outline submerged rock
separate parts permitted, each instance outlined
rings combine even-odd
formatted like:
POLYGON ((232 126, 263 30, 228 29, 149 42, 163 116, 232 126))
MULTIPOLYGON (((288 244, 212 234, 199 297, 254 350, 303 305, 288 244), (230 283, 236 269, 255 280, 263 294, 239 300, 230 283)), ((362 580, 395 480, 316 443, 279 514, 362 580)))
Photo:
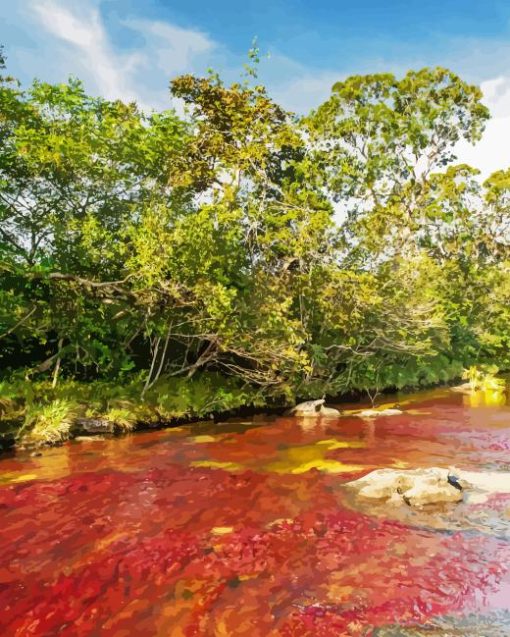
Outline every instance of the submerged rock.
POLYGON ((419 508, 429 505, 448 503, 456 503, 463 500, 463 489, 460 483, 454 485, 449 479, 449 473, 448 469, 431 468, 429 469, 405 470, 384 469, 374 471, 367 475, 346 485, 349 489, 353 489, 359 498, 383 501, 392 504, 400 504, 404 503, 410 506, 419 508))
POLYGON ((104 436, 99 434, 95 434, 95 435, 84 436, 84 435, 80 436, 76 436, 73 440, 77 442, 94 442, 100 440, 105 440, 104 436))
POLYGON ((397 408, 379 409, 369 409, 363 410, 354 414, 356 416, 364 418, 373 418, 381 416, 393 416, 400 415, 404 413, 403 411, 397 408))
POLYGON ((463 384, 456 386, 454 386, 450 387, 450 391, 458 393, 469 394, 473 393, 473 388, 471 384, 469 383, 463 383, 463 384))
POLYGON ((334 408, 323 406, 322 405, 319 415, 325 417, 338 417, 341 415, 340 411, 334 408))
POLYGON ((453 469, 449 471, 455 474, 462 488, 466 491, 468 503, 484 503, 491 494, 510 494, 510 472, 476 472, 453 469))
POLYGON ((333 408, 324 407, 325 399, 319 399, 317 400, 307 401, 297 405, 289 411, 289 415, 300 417, 337 417, 341 415, 339 411, 333 408))
POLYGON ((494 610, 483 613, 467 613, 463 615, 439 616, 429 618, 425 624, 406 626, 396 625, 380 627, 374 630, 373 637, 490 637, 507 637, 510 633, 510 612, 506 610, 494 610))
POLYGON ((320 399, 303 402, 298 404, 288 411, 290 415, 299 416, 311 416, 319 415, 321 409, 325 402, 325 399, 320 399))

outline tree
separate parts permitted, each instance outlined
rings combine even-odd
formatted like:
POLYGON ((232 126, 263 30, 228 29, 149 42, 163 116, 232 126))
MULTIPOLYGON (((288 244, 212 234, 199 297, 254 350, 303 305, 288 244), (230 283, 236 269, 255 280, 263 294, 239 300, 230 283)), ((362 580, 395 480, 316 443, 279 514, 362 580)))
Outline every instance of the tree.
POLYGON ((506 170, 495 174, 482 187, 474 168, 454 164, 454 146, 460 139, 477 140, 488 115, 479 91, 445 69, 423 69, 398 79, 388 74, 350 77, 334 86, 331 97, 307 117, 297 118, 272 100, 250 66, 246 81, 226 86, 217 75, 176 77, 171 83, 171 94, 185 102, 184 118, 169 110, 145 115, 136 105, 90 97, 76 79, 57 86, 36 82, 26 91, 11 78, 3 77, 0 84, 0 337, 4 366, 22 364, 30 374, 51 374, 55 384, 61 374, 85 379, 140 374, 147 392, 161 376, 185 378, 208 370, 258 389, 265 396, 307 396, 355 390, 373 391, 449 379, 467 363, 508 361, 508 236, 509 178, 506 170), (335 223, 335 209, 345 213, 342 223, 335 223))
POLYGON ((349 245, 358 244, 360 257, 369 258, 368 253, 388 254, 390 250, 399 251, 417 235, 417 218, 421 213, 419 198, 431 175, 454 161, 454 146, 461 138, 473 142, 480 138, 488 112, 482 102, 479 88, 467 84, 450 71, 440 68, 426 69, 410 71, 400 80, 390 74, 354 76, 334 85, 331 97, 306 119, 315 151, 317 164, 324 175, 324 181, 333 198, 340 200, 348 216, 344 228, 349 245))

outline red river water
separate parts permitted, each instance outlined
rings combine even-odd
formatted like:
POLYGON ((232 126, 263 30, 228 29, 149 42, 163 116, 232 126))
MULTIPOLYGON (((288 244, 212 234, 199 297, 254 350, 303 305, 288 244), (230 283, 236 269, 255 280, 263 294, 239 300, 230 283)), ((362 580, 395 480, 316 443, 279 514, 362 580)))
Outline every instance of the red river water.
POLYGON ((0 636, 5 637, 58 636, 153 637, 360 637, 410 635, 510 636, 510 495, 494 495, 465 514, 457 512, 399 514, 354 506, 342 484, 377 468, 449 467, 494 472, 510 470, 510 408, 494 397, 463 396, 444 389, 399 398, 404 414, 364 420, 354 416, 316 420, 262 416, 134 434, 123 438, 76 441, 44 451, 40 457, 20 454, 0 460, 0 636))

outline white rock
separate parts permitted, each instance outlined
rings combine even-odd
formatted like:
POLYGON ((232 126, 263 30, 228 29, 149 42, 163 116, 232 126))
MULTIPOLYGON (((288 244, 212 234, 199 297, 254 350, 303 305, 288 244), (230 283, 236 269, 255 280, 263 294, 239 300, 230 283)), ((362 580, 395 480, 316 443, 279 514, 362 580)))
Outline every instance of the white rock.
POLYGON ((450 387, 450 391, 458 393, 469 394, 473 393, 473 388, 471 384, 469 383, 465 383, 457 386, 450 387))
POLYGON ((463 497, 462 491, 454 487, 446 481, 431 476, 427 477, 418 478, 411 489, 405 491, 402 495, 405 502, 411 506, 419 508, 430 504, 447 503, 453 503, 461 501, 463 497))
POLYGON ((390 408, 386 409, 369 409, 363 410, 353 415, 363 418, 375 418, 381 416, 393 416, 400 415, 404 413, 402 410, 394 408, 390 408))
POLYGON ((463 489, 465 489, 467 494, 467 501, 472 504, 485 502, 491 494, 510 494, 510 472, 475 472, 459 470, 455 468, 450 468, 450 474, 455 475, 463 489))
POLYGON ((340 411, 334 408, 327 407, 323 406, 322 405, 319 414, 320 416, 329 418, 330 417, 335 418, 341 416, 341 415, 340 411))
POLYGON ((290 415, 301 416, 318 416, 321 408, 325 402, 324 398, 312 401, 308 401, 298 404, 289 411, 290 415))
POLYGON ((349 489, 354 489, 359 497, 367 499, 380 500, 390 504, 400 504, 405 503, 413 507, 421 507, 432 504, 458 502, 463 499, 463 492, 448 482, 449 473, 447 469, 431 468, 430 469, 404 470, 383 469, 374 471, 367 475, 346 485, 349 489))
POLYGON ((297 405, 289 411, 289 414, 298 417, 338 417, 341 415, 339 411, 333 408, 323 406, 326 400, 322 399, 304 402, 297 405))

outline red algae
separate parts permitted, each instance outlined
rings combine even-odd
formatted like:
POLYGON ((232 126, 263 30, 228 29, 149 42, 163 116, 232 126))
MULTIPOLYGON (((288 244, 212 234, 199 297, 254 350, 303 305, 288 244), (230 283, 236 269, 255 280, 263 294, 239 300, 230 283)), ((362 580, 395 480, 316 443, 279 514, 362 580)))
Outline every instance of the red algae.
POLYGON ((0 633, 4 636, 67 636, 277 637, 375 636, 379 628, 401 626, 413 630, 444 617, 464 619, 510 609, 510 497, 500 495, 472 507, 470 523, 456 528, 438 525, 426 516, 394 519, 379 512, 353 509, 342 489, 342 483, 378 467, 460 466, 472 470, 508 471, 509 408, 466 406, 463 397, 443 392, 415 396, 401 416, 381 417, 369 422, 352 417, 306 423, 293 418, 261 419, 132 435, 122 439, 71 443, 35 458, 20 456, 0 461, 2 532, 0 539, 0 633))

